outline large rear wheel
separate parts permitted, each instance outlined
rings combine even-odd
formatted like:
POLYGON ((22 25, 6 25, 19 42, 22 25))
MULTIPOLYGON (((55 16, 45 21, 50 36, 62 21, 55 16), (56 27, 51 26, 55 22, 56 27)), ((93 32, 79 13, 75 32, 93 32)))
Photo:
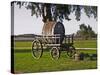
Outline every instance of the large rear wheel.
POLYGON ((38 40, 34 40, 32 43, 32 55, 35 59, 39 59, 42 55, 43 51, 42 43, 38 40))

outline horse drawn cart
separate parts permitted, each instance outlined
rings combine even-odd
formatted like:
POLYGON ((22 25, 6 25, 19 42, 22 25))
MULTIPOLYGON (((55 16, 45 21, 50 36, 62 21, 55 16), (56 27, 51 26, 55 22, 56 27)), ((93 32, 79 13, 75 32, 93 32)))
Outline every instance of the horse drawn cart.
MULTIPOLYGON (((65 30, 64 30, 64 27, 62 27, 63 24, 59 22, 55 24, 55 27, 54 26, 52 27, 51 28, 53 28, 54 27, 54 29, 53 29, 53 35, 51 35, 48 33, 49 35, 46 34, 47 32, 45 29, 47 29, 47 27, 46 27, 47 25, 45 26, 45 29, 43 31, 46 32, 46 33, 42 33, 47 35, 41 35, 41 36, 39 35, 35 37, 34 41, 32 42, 32 54, 35 59, 39 59, 42 55, 43 54, 43 51, 44 49, 50 49, 50 53, 53 59, 58 59, 60 57, 60 51, 66 51, 67 52, 67 54, 69 57, 72 57, 75 54, 75 51, 76 51, 74 46, 73 46, 73 35, 65 35, 65 30), (57 28, 55 29, 55 28, 57 28), (63 29, 61 30, 61 29, 63 29), (57 31, 57 30, 59 30, 57 31)), ((48 31, 48 32, 51 32, 51 31, 48 31)), ((52 26, 52 24, 50 24, 52 26)), ((49 29, 50 29, 50 26, 49 29)), ((53 24, 54 25, 54 24, 53 24)))

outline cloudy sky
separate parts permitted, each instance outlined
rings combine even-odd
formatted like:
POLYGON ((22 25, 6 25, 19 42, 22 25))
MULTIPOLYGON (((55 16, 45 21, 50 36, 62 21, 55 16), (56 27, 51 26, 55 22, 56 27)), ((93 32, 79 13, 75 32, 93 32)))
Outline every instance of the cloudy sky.
MULTIPOLYGON (((23 7, 20 9, 16 4, 14 7, 14 35, 25 34, 36 34, 41 35, 43 26, 42 17, 36 18, 35 14, 34 16, 31 16, 31 11, 26 9, 27 8, 23 7)), ((76 21, 75 18, 75 17, 74 13, 70 14, 70 16, 69 17, 73 20, 69 21, 65 20, 63 22, 65 29, 65 34, 71 34, 77 32, 78 29, 79 31, 79 25, 85 23, 83 24, 90 25, 91 26, 93 30, 97 33, 97 21, 93 18, 91 18, 89 19, 84 12, 82 12, 81 19, 80 21, 76 21)))

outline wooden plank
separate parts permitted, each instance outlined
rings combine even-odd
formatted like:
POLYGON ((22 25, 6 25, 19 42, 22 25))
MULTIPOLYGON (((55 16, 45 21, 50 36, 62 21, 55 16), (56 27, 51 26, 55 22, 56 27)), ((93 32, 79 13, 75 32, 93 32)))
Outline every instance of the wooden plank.
POLYGON ((48 46, 56 46, 54 47, 59 46, 62 44, 45 44, 48 46))

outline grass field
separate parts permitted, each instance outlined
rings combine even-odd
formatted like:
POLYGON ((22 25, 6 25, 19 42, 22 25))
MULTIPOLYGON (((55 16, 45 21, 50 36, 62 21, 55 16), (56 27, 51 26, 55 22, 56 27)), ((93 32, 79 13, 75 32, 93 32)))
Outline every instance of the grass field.
MULTIPOLYGON (((77 40, 73 42, 75 43, 74 44, 75 48, 97 48, 97 41, 95 40, 77 40)), ((26 41, 21 42, 23 41, 19 42, 20 41, 16 42, 15 42, 14 46, 15 48, 20 47, 30 47, 31 49, 32 43, 33 42, 29 41, 26 42, 26 41)))
MULTIPOLYGON (((88 59, 87 61, 87 59, 82 61, 75 61, 75 60, 68 57, 66 52, 64 51, 61 52, 61 55, 59 59, 57 60, 52 60, 52 58, 51 58, 49 50, 43 52, 43 54, 41 58, 37 60, 32 57, 31 48, 31 44, 33 43, 29 42, 15 42, 14 47, 15 47, 14 58, 14 67, 15 73, 22 73, 37 72, 41 72, 56 71, 74 70, 89 69, 96 69, 97 67, 97 61, 95 60, 92 61, 88 59), (21 49, 17 49, 18 47, 23 47, 23 49, 19 50, 21 49), (29 47, 29 49, 25 49, 24 47, 29 47)), ((85 41, 76 41, 74 42, 74 46, 78 48, 96 48, 96 40, 87 40, 85 41)), ((98 52, 95 50, 78 50, 81 52, 92 54, 98 52)))
POLYGON ((97 48, 97 41, 95 40, 77 40, 75 41, 74 42, 74 46, 77 48, 97 48))

